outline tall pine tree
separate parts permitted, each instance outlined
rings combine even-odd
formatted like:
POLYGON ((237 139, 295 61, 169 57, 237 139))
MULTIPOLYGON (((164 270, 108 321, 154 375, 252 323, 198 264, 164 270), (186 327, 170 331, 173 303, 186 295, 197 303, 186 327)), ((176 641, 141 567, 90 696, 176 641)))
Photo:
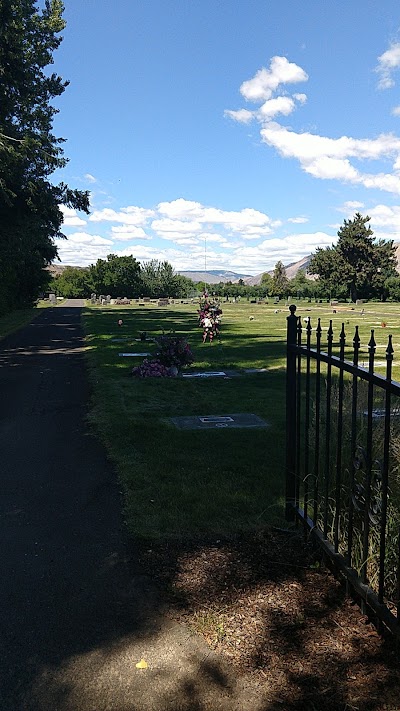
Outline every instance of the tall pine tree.
POLYGON ((64 167, 66 163, 61 145, 65 139, 55 137, 52 132, 53 117, 58 111, 51 104, 52 99, 62 94, 68 83, 55 73, 45 71, 53 62, 53 53, 61 43, 60 32, 66 27, 62 15, 64 7, 61 0, 46 0, 42 11, 38 10, 36 0, 0 0, 0 280, 0 312, 30 304, 46 286, 50 277, 45 269, 57 256, 55 238, 63 236, 61 230, 63 218, 59 204, 89 212, 89 194, 85 191, 73 190, 63 183, 54 186, 48 178, 56 169, 64 167))
POLYGON ((356 213, 353 220, 345 220, 338 232, 338 240, 336 245, 326 248, 318 248, 312 258, 309 267, 309 272, 318 275, 326 290, 338 294, 342 288, 353 302, 358 298, 385 298, 385 281, 389 278, 396 275, 396 259, 393 241, 376 240, 369 225, 370 217, 363 217, 360 213, 356 213))

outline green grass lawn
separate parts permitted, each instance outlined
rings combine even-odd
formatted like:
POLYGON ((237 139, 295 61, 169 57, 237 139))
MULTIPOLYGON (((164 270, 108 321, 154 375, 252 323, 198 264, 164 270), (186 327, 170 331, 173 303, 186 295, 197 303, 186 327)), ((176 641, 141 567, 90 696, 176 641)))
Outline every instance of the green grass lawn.
MULTIPOLYGON (((84 317, 93 390, 92 421, 98 429, 119 472, 124 486, 126 520, 130 532, 147 538, 228 534, 283 521, 285 438, 285 347, 287 306, 242 303, 223 303, 222 340, 203 344, 197 322, 196 305, 177 304, 163 309, 154 305, 125 307, 87 308, 84 317), (136 341, 141 330, 152 336, 171 331, 187 336, 195 356, 193 368, 219 370, 224 369, 267 368, 266 373, 221 379, 137 379, 130 376, 131 368, 141 362, 141 358, 120 358, 119 352, 154 351, 154 343, 136 341), (170 423, 169 417, 185 415, 221 415, 239 412, 257 414, 270 424, 266 430, 179 431, 170 423)), ((364 356, 371 328, 375 328, 377 359, 383 360, 389 332, 393 334, 395 350, 400 351, 400 328, 397 324, 399 308, 397 304, 366 304, 364 315, 346 305, 339 306, 336 315, 328 304, 300 303, 297 312, 303 318, 309 314, 315 327, 318 316, 325 330, 333 319, 336 352, 342 321, 351 346, 355 325, 359 323, 364 356)), ((400 372, 395 359, 394 376, 400 372)), ((323 344, 327 341, 324 329, 323 344)))
POLYGON ((14 311, 0 317, 0 340, 10 334, 16 331, 29 323, 40 314, 42 310, 50 305, 49 302, 39 301, 37 305, 31 308, 22 309, 14 311))

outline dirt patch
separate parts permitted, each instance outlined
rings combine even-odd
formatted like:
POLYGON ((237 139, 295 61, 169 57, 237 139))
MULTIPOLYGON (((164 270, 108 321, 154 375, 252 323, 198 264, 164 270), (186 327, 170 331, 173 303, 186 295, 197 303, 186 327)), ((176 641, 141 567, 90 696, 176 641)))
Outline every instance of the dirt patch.
POLYGON ((185 623, 203 636, 211 647, 229 659, 239 675, 250 675, 270 701, 267 711, 275 709, 318 711, 398 711, 400 707, 400 672, 395 642, 388 636, 382 637, 353 601, 346 596, 342 585, 321 565, 317 554, 299 535, 267 530, 230 540, 157 543, 143 548, 141 556, 143 565, 168 594, 169 614, 174 619, 185 623))

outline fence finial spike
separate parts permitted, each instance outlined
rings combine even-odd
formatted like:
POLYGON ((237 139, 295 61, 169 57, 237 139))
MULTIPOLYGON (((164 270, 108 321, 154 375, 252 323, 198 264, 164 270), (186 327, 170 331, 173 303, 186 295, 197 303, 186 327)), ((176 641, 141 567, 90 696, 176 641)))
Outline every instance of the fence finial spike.
POLYGON ((289 306, 289 310, 292 316, 294 316, 296 311, 297 306, 293 304, 289 306))
POLYGON ((374 329, 371 329, 371 336, 370 340, 368 344, 370 352, 371 350, 375 350, 376 346, 376 342, 374 336, 374 329))
POLYGON ((390 357, 393 355, 394 351, 392 343, 392 335, 389 335, 388 338, 388 345, 386 350, 386 354, 389 358, 390 357))

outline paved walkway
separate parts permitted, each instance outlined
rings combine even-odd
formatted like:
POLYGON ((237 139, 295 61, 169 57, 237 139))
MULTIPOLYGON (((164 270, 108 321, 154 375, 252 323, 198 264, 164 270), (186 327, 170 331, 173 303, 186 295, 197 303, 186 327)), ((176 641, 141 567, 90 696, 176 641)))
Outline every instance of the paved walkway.
POLYGON ((81 301, 75 300, 43 312, 30 325, 0 343, 0 576, 0 709, 6 711, 226 711, 263 711, 269 708, 252 687, 237 681, 227 666, 185 627, 171 622, 163 614, 162 603, 151 582, 125 554, 118 484, 100 443, 88 432, 85 417, 89 395, 83 351, 83 337, 80 325, 81 301), (143 656, 149 664, 148 669, 138 670, 135 665, 143 656))

